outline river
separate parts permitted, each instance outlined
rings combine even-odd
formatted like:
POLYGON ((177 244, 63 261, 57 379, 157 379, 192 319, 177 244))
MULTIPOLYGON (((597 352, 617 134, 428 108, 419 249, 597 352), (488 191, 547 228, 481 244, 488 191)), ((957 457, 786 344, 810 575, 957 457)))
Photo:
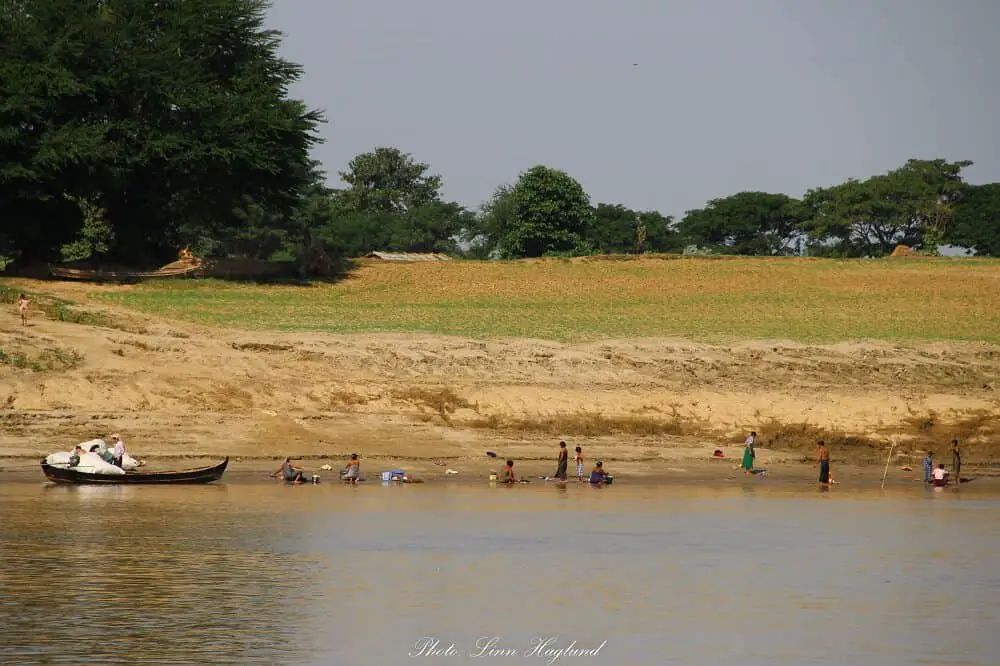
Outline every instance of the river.
POLYGON ((751 480, 728 487, 577 487, 379 486, 228 484, 194 487, 57 487, 28 482, 0 483, 0 663, 9 664, 322 664, 354 665, 487 663, 632 664, 878 664, 995 664, 1000 624, 1000 495, 965 489, 868 491, 773 485, 751 480))

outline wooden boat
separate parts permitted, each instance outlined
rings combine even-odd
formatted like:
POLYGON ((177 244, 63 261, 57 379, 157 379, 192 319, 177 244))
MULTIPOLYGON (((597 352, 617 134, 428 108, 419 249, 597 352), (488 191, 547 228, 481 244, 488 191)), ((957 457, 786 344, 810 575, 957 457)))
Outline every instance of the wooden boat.
POLYGON ((49 481, 61 484, 88 484, 111 485, 144 484, 203 484, 218 481, 223 475, 230 460, 227 456, 222 463, 211 467, 180 471, 146 472, 129 472, 124 475, 105 475, 78 471, 70 468, 53 467, 42 461, 41 466, 43 472, 49 481))
POLYGON ((89 281, 96 282, 134 282, 144 280, 181 277, 191 275, 202 268, 199 262, 176 266, 172 265, 154 271, 105 271, 93 269, 84 269, 50 266, 49 271, 52 276, 67 280, 89 281))

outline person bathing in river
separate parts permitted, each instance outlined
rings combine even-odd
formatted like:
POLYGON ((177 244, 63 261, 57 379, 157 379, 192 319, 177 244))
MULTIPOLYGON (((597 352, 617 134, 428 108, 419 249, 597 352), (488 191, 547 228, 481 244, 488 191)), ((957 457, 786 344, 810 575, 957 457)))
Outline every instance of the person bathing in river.
POLYGON ((827 485, 831 484, 830 469, 830 461, 829 452, 826 447, 824 441, 820 440, 818 443, 818 459, 817 463, 819 468, 819 483, 827 485))
POLYGON ((961 454, 958 441, 957 439, 952 439, 952 457, 954 481, 955 484, 961 484, 961 454))
POLYGON ((591 472, 589 481, 592 486, 603 486, 606 480, 607 474, 604 469, 602 461, 597 461, 595 467, 591 472))
POLYGON ((516 483, 516 478, 514 470, 514 460, 507 460, 506 463, 503 474, 502 482, 508 485, 512 485, 516 483))
POLYGON ((745 475, 749 475, 753 473, 754 462, 755 458, 755 445, 757 434, 754 430, 745 440, 745 448, 741 465, 745 475))
POLYGON ((352 453, 349 460, 345 466, 343 477, 344 482, 356 486, 360 476, 360 461, 357 453, 352 453))
POLYGON ((568 452, 565 441, 560 441, 558 459, 557 470, 554 476, 557 480, 566 481, 568 474, 567 470, 568 466, 568 452))
POLYGON ((932 482, 933 464, 933 452, 929 451, 924 459, 923 458, 922 465, 925 484, 929 484, 932 482))
POLYGON ((291 457, 286 457, 281 466, 269 476, 273 478, 281 475, 286 482, 301 484, 304 480, 302 468, 295 466, 291 461, 291 457))
POLYGON ((579 483, 580 482, 581 484, 584 480, 584 461, 581 447, 577 446, 575 449, 575 454, 576 469, 579 483))
POLYGON ((933 480, 933 486, 938 487, 944 487, 948 481, 948 474, 943 464, 939 464, 937 468, 933 470, 932 474, 933 480))

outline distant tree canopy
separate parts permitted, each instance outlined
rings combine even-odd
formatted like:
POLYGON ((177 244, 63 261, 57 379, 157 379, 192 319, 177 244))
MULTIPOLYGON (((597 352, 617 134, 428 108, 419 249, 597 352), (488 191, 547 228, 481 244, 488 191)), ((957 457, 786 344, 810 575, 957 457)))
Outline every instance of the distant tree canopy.
POLYGON ((108 257, 128 261, 172 259, 179 247, 204 239, 243 234, 248 217, 268 225, 289 219, 315 177, 309 158, 320 114, 287 97, 287 87, 300 76, 300 68, 278 57, 279 36, 263 27, 266 3, 260 0, 202 0, 198 2, 136 2, 132 0, 23 0, 5 3, 0 13, 0 219, 4 219, 4 246, 21 257, 45 260, 108 257))
POLYGON ((526 170, 511 184, 500 185, 476 213, 442 197, 442 177, 398 147, 378 147, 354 157, 339 174, 344 187, 334 190, 310 154, 323 116, 287 95, 302 69, 278 56, 280 36, 264 27, 266 0, 220 0, 141 2, 134 0, 3 0, 0 13, 0 261, 113 261, 135 265, 172 260, 183 246, 200 255, 302 260, 317 250, 353 257, 375 250, 436 251, 481 258, 512 258, 563 255, 694 251, 748 255, 884 256, 901 243, 930 252, 946 242, 988 255, 1000 255, 1000 184, 968 185, 961 174, 971 161, 913 160, 887 173, 808 190, 800 200, 780 193, 748 191, 717 198, 675 220, 656 211, 639 211, 617 203, 593 203, 581 184, 564 171, 540 164, 526 170))

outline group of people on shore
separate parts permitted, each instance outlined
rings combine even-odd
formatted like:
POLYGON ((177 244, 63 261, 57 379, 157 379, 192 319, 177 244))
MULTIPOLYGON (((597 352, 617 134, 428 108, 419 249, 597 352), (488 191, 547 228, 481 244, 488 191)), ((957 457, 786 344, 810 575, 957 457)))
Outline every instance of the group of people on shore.
MULTIPOLYGON (((280 476, 287 482, 295 484, 299 484, 315 481, 315 476, 306 476, 304 470, 292 463, 292 457, 286 457, 281 466, 270 475, 273 478, 280 476)), ((358 453, 352 453, 341 472, 341 480, 345 483, 351 485, 356 485, 360 479, 360 461, 358 453)))
MULTIPOLYGON (((945 468, 944 464, 939 464, 935 469, 933 461, 933 451, 928 451, 923 463, 924 483, 939 487, 947 485, 952 477, 957 485, 961 482, 961 453, 958 440, 952 439, 952 462, 953 478, 949 473, 945 468)), ((823 485, 831 485, 835 483, 830 471, 830 453, 823 440, 818 440, 817 445, 818 449, 816 462, 819 472, 818 482, 823 485)), ((754 474, 755 448, 757 437, 756 431, 752 431, 744 443, 744 451, 740 467, 746 475, 754 474)))
POLYGON ((961 452, 958 440, 953 438, 951 451, 952 457, 952 471, 950 474, 942 462, 935 468, 934 466, 933 451, 928 451, 922 462, 923 474, 923 479, 924 483, 937 487, 942 487, 948 485, 953 478, 955 484, 961 484, 961 469, 962 463, 961 452))
MULTIPOLYGON (((568 482, 568 474, 569 452, 565 441, 560 441, 557 462, 557 468, 552 478, 557 481, 568 482)), ((609 482, 609 475, 604 468, 603 461, 597 460, 586 480, 593 486, 603 486, 609 482)), ((575 455, 576 475, 579 483, 585 483, 585 467, 582 447, 575 446, 575 455)), ((511 484, 516 482, 513 470, 514 461, 507 460, 503 479, 504 483, 511 484)))

